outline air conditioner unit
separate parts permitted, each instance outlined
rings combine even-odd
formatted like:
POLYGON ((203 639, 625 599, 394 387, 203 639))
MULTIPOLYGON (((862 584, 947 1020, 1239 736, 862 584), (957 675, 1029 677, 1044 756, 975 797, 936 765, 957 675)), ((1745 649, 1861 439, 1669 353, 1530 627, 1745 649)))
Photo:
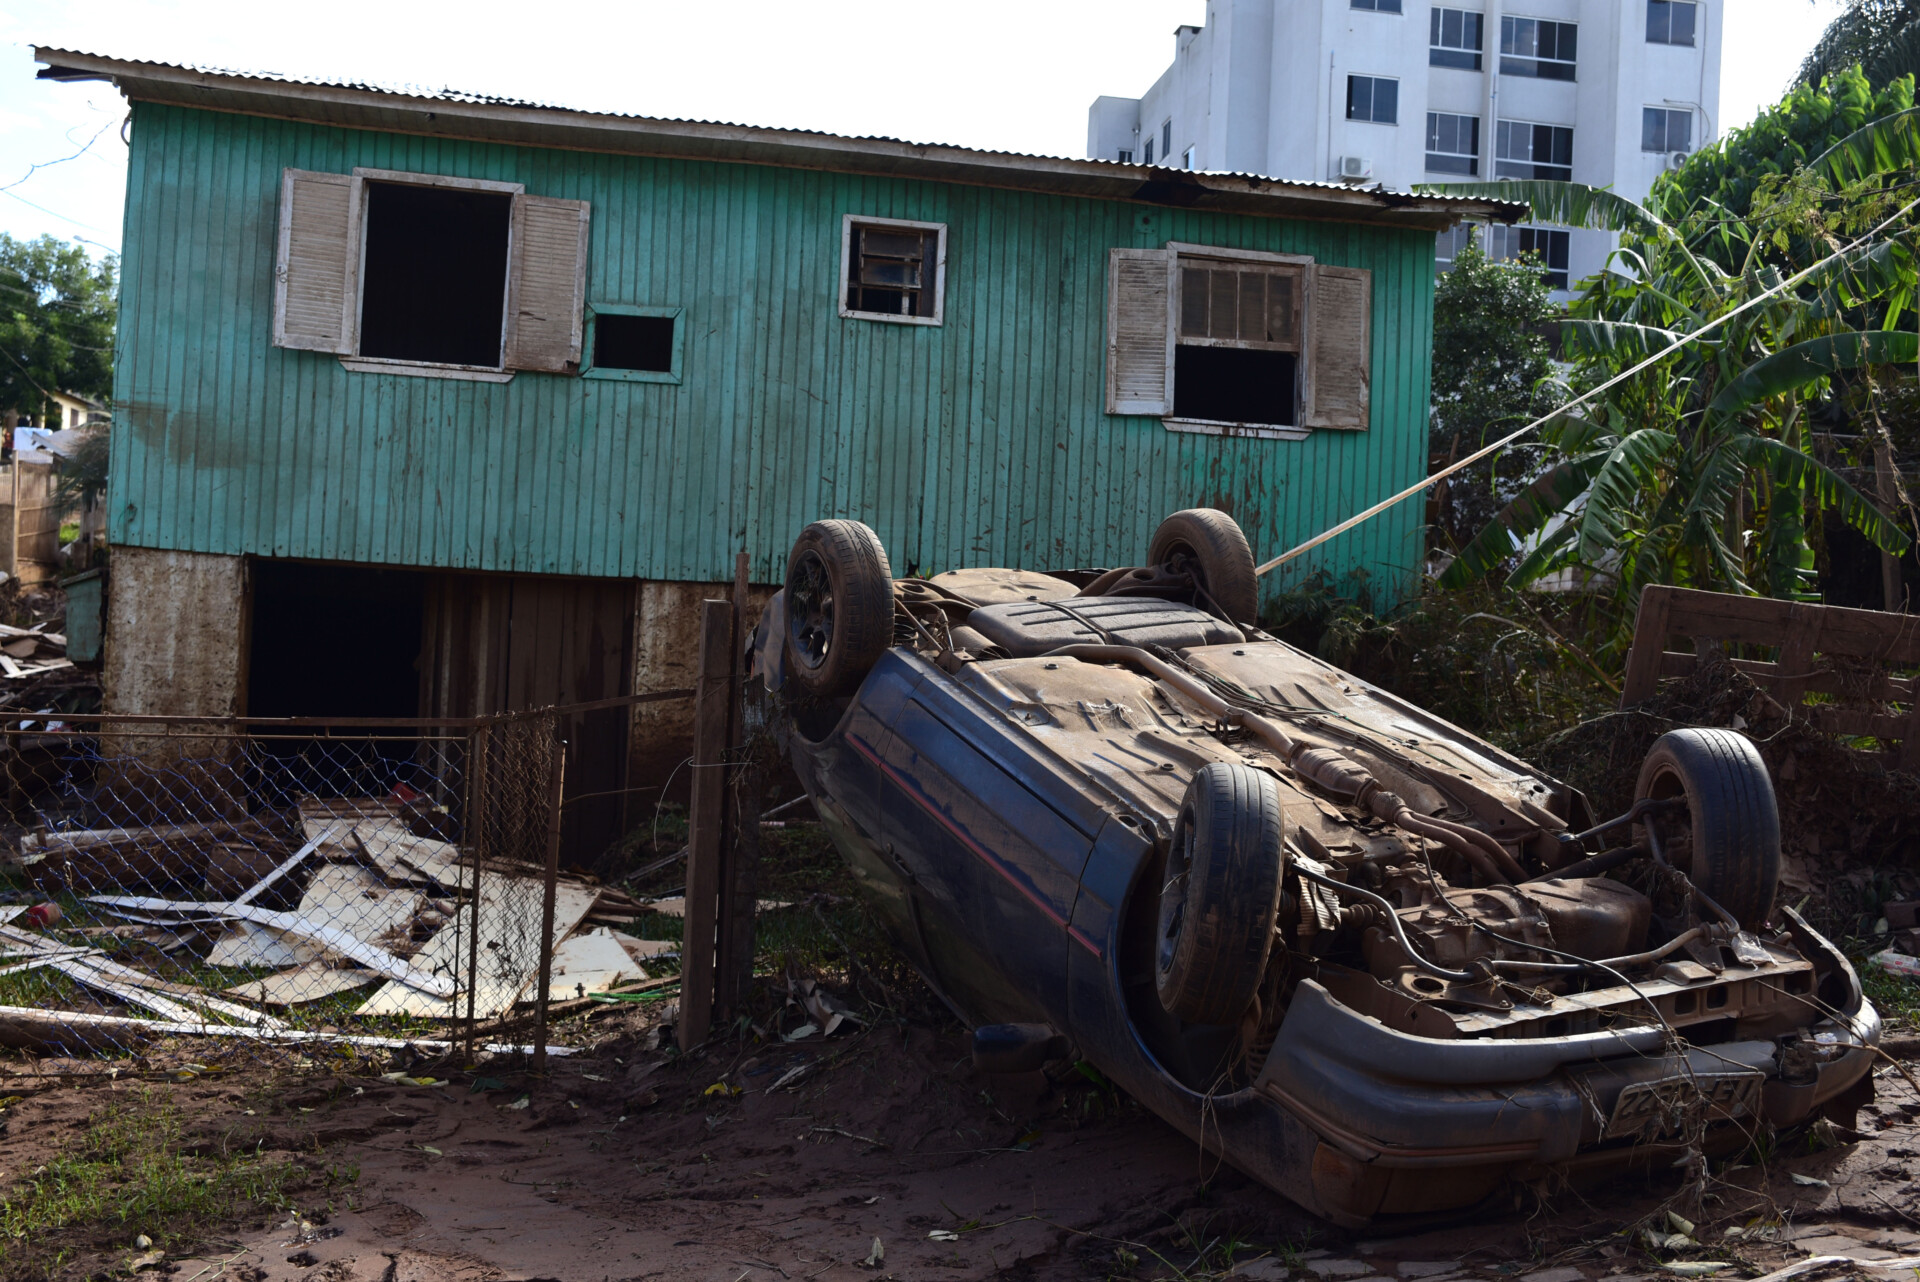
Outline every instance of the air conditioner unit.
POLYGON ((1346 182, 1367 180, 1373 176, 1370 159, 1358 156, 1341 156, 1338 162, 1340 179, 1346 182))
POLYGON ((1685 164, 1691 154, 1685 150, 1675 150, 1668 155, 1666 167, 1670 170, 1677 170, 1685 164))

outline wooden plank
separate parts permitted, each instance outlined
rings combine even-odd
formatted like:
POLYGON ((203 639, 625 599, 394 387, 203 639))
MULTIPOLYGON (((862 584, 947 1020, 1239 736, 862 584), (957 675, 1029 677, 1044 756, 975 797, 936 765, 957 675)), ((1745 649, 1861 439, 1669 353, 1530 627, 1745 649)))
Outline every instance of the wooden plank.
POLYGON ((174 901, 140 896, 97 896, 87 899, 92 903, 150 911, 200 912, 241 918, 299 938, 315 941, 330 950, 373 969, 386 976, 426 992, 444 996, 453 992, 453 980, 422 972, 381 947, 359 940, 329 924, 311 921, 295 913, 271 911, 250 905, 174 901))
POLYGON ((287 1006, 310 1002, 377 982, 381 976, 370 970, 335 968, 322 961, 314 961, 261 978, 247 981, 224 990, 228 995, 266 1005, 287 1006))
POLYGON ((732 608, 728 601, 703 601, 694 729, 685 923, 683 935, 681 1008, 677 1024, 678 1043, 684 1053, 707 1039, 714 1002, 719 895, 725 876, 723 834, 727 771, 724 762, 729 723, 732 608))
POLYGON ((1667 638, 1671 631, 1672 588, 1652 586, 1643 590, 1636 616, 1634 636, 1625 671, 1620 706, 1626 708, 1645 701, 1657 692, 1661 664, 1667 638))
MULTIPOLYGON (((340 1045, 374 1049, 444 1051, 454 1049, 449 1041, 413 1037, 399 1038, 282 1028, 264 1028, 210 1024, 201 1022, 149 1020, 131 1016, 0 1006, 0 1023, 35 1025, 54 1029, 88 1029, 129 1034, 226 1037, 279 1043, 340 1045)), ((491 1054, 527 1054, 531 1048, 525 1045, 486 1043, 480 1048, 491 1054)), ((578 1053, 578 1048, 552 1047, 550 1052, 557 1055, 578 1053)))
POLYGON ((536 993, 538 1011, 534 1041, 533 1070, 544 1072, 550 992, 557 937, 554 932, 558 868, 561 841, 566 745, 558 736, 558 726, 551 729, 549 786, 547 796, 547 835, 542 883, 541 916, 541 938, 550 945, 540 949, 536 993))
MULTIPOLYGON (((441 979, 446 988, 437 997, 391 982, 375 992, 359 1010, 361 1015, 404 1014, 445 1020, 466 1016, 470 997, 464 991, 450 1001, 455 977, 470 974, 469 945, 475 946, 481 958, 477 984, 471 990, 475 1018, 494 1018, 511 1010, 520 993, 530 985, 538 968, 538 924, 526 910, 542 893, 538 880, 494 874, 481 874, 479 932, 473 931, 474 914, 472 904, 462 904, 451 921, 435 933, 412 959, 413 965, 441 979)), ((592 889, 562 881, 556 888, 554 942, 572 932, 594 902, 592 889)))
POLYGON ((1770 683, 1771 692, 1787 708, 1797 707, 1802 701, 1810 683, 1816 674, 1815 651, 1824 647, 1818 645, 1827 615, 1820 607, 1791 603, 1789 607, 1784 631, 1770 683))
POLYGON ((1902 737, 1912 723, 1912 716, 1878 713, 1859 709, 1817 704, 1807 710, 1815 727, 1826 733, 1849 736, 1871 736, 1877 739, 1890 740, 1902 737))

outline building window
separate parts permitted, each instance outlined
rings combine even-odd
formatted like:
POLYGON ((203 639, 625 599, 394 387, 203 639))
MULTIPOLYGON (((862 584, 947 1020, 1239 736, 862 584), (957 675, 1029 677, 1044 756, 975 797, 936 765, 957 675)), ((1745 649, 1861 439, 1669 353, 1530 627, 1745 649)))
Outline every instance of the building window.
POLYGON ((1478 176, 1478 161, 1480 146, 1478 117, 1429 112, 1427 116, 1426 156, 1425 167, 1428 172, 1469 176, 1478 176))
POLYGON ((1170 118, 1162 124, 1160 144, 1160 149, 1163 159, 1171 156, 1173 151, 1171 144, 1172 132, 1172 126, 1170 118))
POLYGON ((1500 178, 1571 181, 1572 128, 1503 120, 1498 123, 1496 138, 1495 177, 1500 178))
POLYGON ((588 306, 583 377, 642 382, 680 383, 681 379, 681 356, 683 332, 682 308, 595 303, 588 306))
POLYGON ((520 184, 363 168, 347 173, 283 170, 274 284, 273 344, 283 348, 334 353, 352 370, 506 382, 518 370, 574 374, 580 368, 589 205, 582 201, 527 195, 520 184))
POLYGON ((1435 7, 1430 13, 1430 66, 1482 71, 1482 54, 1484 39, 1484 15, 1477 12, 1435 7))
POLYGON ((1697 5, 1691 0, 1648 0, 1646 38, 1648 42, 1689 47, 1694 46, 1697 18, 1697 5))
POLYGON ((1367 430, 1369 423, 1371 274, 1368 270, 1320 264, 1298 256, 1175 243, 1163 249, 1115 249, 1110 252, 1106 407, 1108 414, 1159 416, 1174 430, 1300 440, 1311 429, 1367 430))
POLYGON ((1446 231, 1438 233, 1436 240, 1435 257, 1436 273, 1442 273, 1451 270, 1459 254, 1467 247, 1475 242, 1477 229, 1473 224, 1462 223, 1446 231))
POLYGON ((1355 75, 1348 77, 1346 116, 1349 120, 1397 125, 1398 83, 1396 79, 1355 75))
POLYGON ((1197 168, 1197 148, 1189 146, 1184 153, 1184 168, 1191 171, 1197 168))
POLYGON ((1649 108, 1643 108, 1642 150, 1649 152, 1687 152, 1691 150, 1692 113, 1690 109, 1649 108))
POLYGON ((1150 166, 1154 164, 1154 139, 1148 138, 1144 145, 1144 164, 1150 166))
POLYGON ((1567 81, 1574 81, 1577 46, 1577 24, 1524 18, 1502 17, 1500 74, 1567 81))
POLYGON ((1398 14, 1402 12, 1402 0, 1351 0, 1351 7, 1356 10, 1374 11, 1398 14))
POLYGON ((1295 266, 1273 267, 1232 260, 1210 260, 1180 256, 1177 280, 1177 328, 1175 336, 1173 417, 1195 421, 1294 427, 1299 421, 1297 398, 1302 270, 1295 266))
POLYGON ((873 218, 857 218, 849 214, 843 221, 843 267, 840 315, 851 318, 937 325, 942 323, 947 230, 944 224, 873 218))
POLYGON ((1121 149, 1117 151, 1116 159, 1118 163, 1127 164, 1131 164, 1133 159, 1133 152, 1129 149, 1121 149))
POLYGON ((1494 225, 1488 228, 1488 258, 1493 261, 1519 261, 1525 256, 1537 256, 1537 264, 1551 288, 1565 290, 1569 288, 1569 259, 1570 235, 1569 231, 1537 227, 1494 225))

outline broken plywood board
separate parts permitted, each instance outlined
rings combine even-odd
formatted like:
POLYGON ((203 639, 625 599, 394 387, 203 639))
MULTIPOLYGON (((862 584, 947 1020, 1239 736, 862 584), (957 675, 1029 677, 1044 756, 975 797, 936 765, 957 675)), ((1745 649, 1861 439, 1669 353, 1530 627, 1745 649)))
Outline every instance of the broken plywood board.
MULTIPOLYGON (((488 873, 481 876, 478 953, 481 971, 473 998, 473 1014, 480 1018, 495 1018, 507 1012, 538 972, 542 886, 537 880, 488 873)), ((412 959, 412 965, 447 984, 468 973, 474 914, 472 904, 462 904, 449 924, 442 927, 412 959)), ((357 1013, 363 1016, 404 1014, 438 1019, 465 1018, 468 996, 463 990, 450 1000, 439 998, 390 983, 375 992, 357 1013)), ((553 940, 565 940, 592 906, 596 893, 588 887, 562 881, 556 888, 553 940)))
POLYGON ((291 969, 233 986, 225 990, 228 995, 270 1006, 286 1006, 314 1001, 379 981, 380 975, 369 970, 335 968, 323 962, 310 962, 291 969))
POLYGON ((413 835, 404 821, 395 819, 386 821, 366 820, 356 825, 354 833, 362 848, 382 869, 399 880, 409 880, 422 876, 443 886, 453 887, 458 884, 459 848, 452 843, 413 835))
MULTIPOLYGON (((407 933, 424 897, 417 890, 386 887, 375 874, 352 864, 325 865, 315 872, 302 895, 296 914, 309 922, 322 923, 342 931, 356 939, 391 950, 408 946, 407 933)), ((241 919, 218 940, 206 958, 209 965, 290 967, 323 960, 328 951, 321 943, 241 919)))
POLYGON ((610 989, 625 979, 646 979, 647 975, 611 930, 603 928, 564 939, 554 951, 549 989, 549 1000, 567 1000, 610 989))

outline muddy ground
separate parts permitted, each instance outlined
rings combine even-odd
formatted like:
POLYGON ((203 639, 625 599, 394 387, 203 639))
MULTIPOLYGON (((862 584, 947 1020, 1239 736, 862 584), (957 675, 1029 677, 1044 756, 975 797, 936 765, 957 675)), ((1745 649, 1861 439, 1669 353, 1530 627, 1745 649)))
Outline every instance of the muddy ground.
POLYGON ((1542 1282, 1662 1275, 1659 1261, 1726 1260, 1728 1277, 1752 1276, 1814 1252, 1876 1259, 1919 1254, 1920 1094, 1889 1065, 1878 1072, 1880 1096, 1853 1131, 1793 1136, 1712 1176, 1693 1240, 1652 1254, 1633 1229, 1662 1213, 1680 1191, 1680 1172, 1395 1239, 1358 1237, 1326 1226, 1207 1156, 1143 1110, 1085 1076, 982 1079, 971 1072, 959 1027, 928 1020, 883 1021, 828 1041, 716 1043, 688 1058, 649 1050, 648 1015, 617 1012, 591 1051, 556 1062, 545 1080, 492 1063, 468 1073, 412 1062, 411 1075, 445 1078, 443 1087, 383 1081, 379 1061, 272 1071, 248 1059, 184 1081, 156 1068, 57 1060, 8 1063, 0 1178, 14 1207, 44 1169, 118 1110, 164 1107, 180 1117, 182 1152, 284 1164, 295 1173, 277 1198, 243 1207, 238 1221, 192 1227, 172 1242, 163 1212, 140 1211, 11 1240, 0 1265, 6 1278, 123 1276, 137 1263, 182 1281, 475 1282, 484 1279, 867 1279, 1281 1277, 1524 1278, 1542 1282), (1724 1229, 1754 1224, 1764 1235, 1727 1238, 1724 1229))

